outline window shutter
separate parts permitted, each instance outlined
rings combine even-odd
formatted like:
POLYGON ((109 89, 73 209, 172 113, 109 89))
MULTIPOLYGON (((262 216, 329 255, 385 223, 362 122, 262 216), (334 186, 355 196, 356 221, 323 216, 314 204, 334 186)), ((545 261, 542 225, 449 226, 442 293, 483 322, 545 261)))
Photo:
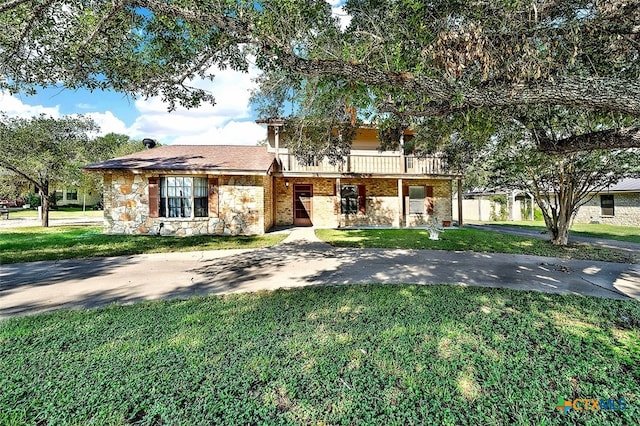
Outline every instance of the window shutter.
POLYGON ((425 186, 425 210, 427 215, 433 215, 434 207, 433 186, 425 186))
POLYGON ((159 179, 158 177, 150 177, 148 180, 148 189, 149 211, 149 217, 154 218, 159 217, 159 187, 158 183, 159 179))
POLYGON ((208 194, 209 216, 214 217, 218 217, 219 207, 219 198, 218 179, 209 177, 208 180, 208 194))
POLYGON ((357 186, 358 190, 358 212, 364 214, 366 214, 366 189, 365 185, 359 185, 357 186))
POLYGON ((403 185, 402 188, 402 197, 403 203, 402 201, 403 209, 403 215, 407 215, 409 211, 409 201, 408 197, 409 193, 409 189, 408 185, 403 185))

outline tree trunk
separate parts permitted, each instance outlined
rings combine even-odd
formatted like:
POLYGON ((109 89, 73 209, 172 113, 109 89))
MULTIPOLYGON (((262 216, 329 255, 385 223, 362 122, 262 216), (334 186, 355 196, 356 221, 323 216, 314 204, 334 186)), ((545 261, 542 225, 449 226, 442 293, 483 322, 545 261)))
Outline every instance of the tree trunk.
POLYGON ((49 182, 45 181, 40 187, 41 202, 42 214, 42 227, 49 227, 49 211, 50 203, 49 186, 49 182))
POLYGON ((569 230, 573 221, 575 207, 574 188, 572 184, 562 184, 556 194, 557 200, 557 210, 552 212, 552 218, 547 222, 552 244, 562 246, 567 245, 569 237, 569 230))
POLYGON ((557 245, 564 246, 568 243, 570 223, 566 221, 560 220, 554 230, 550 232, 551 236, 551 240, 552 244, 557 245))

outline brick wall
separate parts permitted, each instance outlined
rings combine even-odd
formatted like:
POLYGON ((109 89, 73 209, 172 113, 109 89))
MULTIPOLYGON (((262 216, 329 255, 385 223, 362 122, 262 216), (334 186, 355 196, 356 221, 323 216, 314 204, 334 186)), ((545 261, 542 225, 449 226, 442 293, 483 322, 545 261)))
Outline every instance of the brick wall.
POLYGON ((263 176, 264 200, 263 199, 264 206, 264 227, 263 231, 265 232, 274 226, 273 203, 273 176, 263 176))
MULTIPOLYGON (((398 184, 396 179, 346 178, 340 178, 340 185, 365 185, 366 191, 366 212, 347 215, 340 214, 339 198, 335 191, 336 179, 316 178, 286 178, 277 177, 275 184, 274 192, 277 198, 276 205, 277 226, 289 225, 293 224, 293 188, 295 184, 313 184, 312 215, 313 225, 319 228, 332 228, 350 226, 398 226, 400 203, 398 196, 398 184), (284 184, 289 181, 289 188, 284 184)), ((430 185, 434 187, 434 215, 439 221, 452 219, 451 182, 447 180, 419 179, 421 180, 403 180, 405 185, 430 185)), ((411 226, 421 225, 430 218, 408 214, 406 218, 400 218, 403 224, 407 223, 411 226)))

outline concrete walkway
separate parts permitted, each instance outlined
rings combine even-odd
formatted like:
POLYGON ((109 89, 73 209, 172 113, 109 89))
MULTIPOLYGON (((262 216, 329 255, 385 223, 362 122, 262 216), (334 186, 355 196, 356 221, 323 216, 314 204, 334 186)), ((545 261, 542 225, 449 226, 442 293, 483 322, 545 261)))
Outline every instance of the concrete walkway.
POLYGON ((35 262, 0 266, 0 318, 48 311, 64 308, 90 308, 112 303, 124 304, 162 298, 185 298, 198 295, 267 290, 315 285, 359 284, 372 282, 429 284, 442 283, 506 288, 568 294, 580 294, 607 298, 640 300, 640 265, 585 261, 571 261, 535 256, 439 251, 335 248, 317 239, 312 228, 292 229, 284 242, 276 246, 262 249, 208 251, 35 262))

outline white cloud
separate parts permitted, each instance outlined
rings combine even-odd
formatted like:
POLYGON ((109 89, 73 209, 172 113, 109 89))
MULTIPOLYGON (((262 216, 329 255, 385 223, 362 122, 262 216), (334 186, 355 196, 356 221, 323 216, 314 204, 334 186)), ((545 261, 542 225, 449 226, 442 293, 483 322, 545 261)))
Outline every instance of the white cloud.
MULTIPOLYGON (((139 115, 130 127, 111 111, 97 112, 94 105, 99 104, 99 100, 79 99, 71 105, 78 113, 93 118, 100 128, 98 135, 103 135, 111 132, 125 134, 137 139, 151 137, 164 144, 213 144, 254 145, 266 137, 266 129, 254 123, 249 104, 250 92, 255 86, 253 80, 260 72, 253 66, 247 74, 230 70, 211 70, 216 76, 213 81, 198 79, 190 83, 195 86, 208 90, 216 97, 216 105, 204 104, 195 109, 178 108, 172 112, 168 112, 167 105, 158 97, 136 100, 134 105, 139 115)), ((43 113, 56 118, 60 117, 60 104, 53 107, 47 107, 40 105, 28 105, 17 97, 0 92, 0 110, 11 116, 29 117, 43 113)))
POLYGON ((0 110, 9 116, 26 118, 43 114, 55 118, 61 117, 59 111, 60 107, 58 104, 54 107, 47 107, 40 105, 30 105, 26 104, 20 99, 5 92, 0 92, 0 110))
POLYGON ((252 121, 231 121, 222 126, 209 128, 206 132, 190 135, 182 135, 177 137, 172 144, 205 145, 209 144, 224 145, 255 145, 260 141, 266 138, 266 129, 252 121))
POLYGON ((332 16, 333 16, 339 19, 341 29, 344 31, 349 25, 351 21, 352 17, 345 11, 344 7, 345 1, 343 0, 325 0, 330 4, 332 8, 332 16))
POLYGON ((195 109, 178 108, 168 113, 167 106, 159 97, 136 100, 135 105, 140 114, 130 129, 133 136, 139 138, 150 137, 166 144, 242 144, 253 145, 266 135, 266 130, 253 122, 249 105, 250 91, 256 84, 251 80, 257 76, 258 70, 252 67, 249 73, 243 73, 230 70, 210 70, 216 75, 213 81, 199 79, 190 83, 195 86, 210 91, 216 99, 216 105, 204 104, 195 109), (262 135, 257 136, 259 127, 262 135))
POLYGON ((109 133, 130 134, 129 130, 126 126, 124 122, 117 117, 110 111, 103 112, 105 113, 97 112, 90 112, 82 114, 91 118, 92 118, 100 128, 98 135, 105 135, 109 133))

